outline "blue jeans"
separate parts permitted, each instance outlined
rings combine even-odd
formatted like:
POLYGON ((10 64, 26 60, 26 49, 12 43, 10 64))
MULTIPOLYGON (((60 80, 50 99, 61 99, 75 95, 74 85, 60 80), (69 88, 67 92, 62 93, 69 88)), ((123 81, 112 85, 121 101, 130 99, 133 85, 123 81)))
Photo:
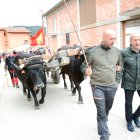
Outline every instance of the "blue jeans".
POLYGON ((108 128, 107 124, 109 112, 112 107, 115 95, 117 90, 117 87, 114 83, 113 85, 107 86, 91 85, 93 97, 97 110, 97 119, 98 133, 101 137, 100 136, 100 140, 109 140, 108 128))

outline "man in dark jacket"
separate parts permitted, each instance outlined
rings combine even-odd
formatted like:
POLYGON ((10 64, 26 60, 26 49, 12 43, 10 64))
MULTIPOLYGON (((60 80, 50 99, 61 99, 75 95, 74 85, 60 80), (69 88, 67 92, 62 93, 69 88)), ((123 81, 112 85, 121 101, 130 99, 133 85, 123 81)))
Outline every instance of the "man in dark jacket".
POLYGON ((132 124, 132 119, 138 128, 139 126, 140 128, 140 122, 138 117, 140 116, 140 104, 139 106, 133 114, 132 111, 132 103, 135 90, 136 92, 137 90, 139 97, 140 95, 140 34, 138 33, 132 33, 130 36, 130 43, 131 45, 123 50, 122 51, 123 66, 124 70, 123 71, 122 82, 121 86, 124 90, 125 94, 125 116, 127 123, 127 129, 132 132, 134 131, 134 128, 132 124))
POLYGON ((13 87, 17 86, 15 87, 19 88, 17 75, 15 73, 14 66, 10 63, 13 62, 15 58, 12 52, 11 52, 7 58, 6 59, 6 69, 8 69, 11 79, 13 87))
POLYGON ((115 66, 121 66, 121 53, 119 49, 113 46, 116 40, 116 35, 114 31, 110 30, 106 30, 103 34, 103 40, 101 44, 89 50, 88 57, 89 67, 87 66, 83 63, 81 67, 81 71, 87 76, 90 76, 90 81, 93 97, 97 110, 97 121, 98 133, 100 136, 100 140, 109 140, 109 135, 110 135, 107 124, 109 112, 112 107, 115 95, 119 85, 121 78, 121 69, 117 71, 115 66))

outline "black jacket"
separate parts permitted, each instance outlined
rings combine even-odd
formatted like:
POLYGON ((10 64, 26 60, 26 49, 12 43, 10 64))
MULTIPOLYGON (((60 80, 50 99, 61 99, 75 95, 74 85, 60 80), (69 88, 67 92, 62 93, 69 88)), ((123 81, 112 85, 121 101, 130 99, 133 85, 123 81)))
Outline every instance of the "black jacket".
POLYGON ((140 90, 140 52, 136 53, 137 52, 133 51, 131 46, 128 47, 123 50, 122 51, 123 68, 123 73, 121 86, 123 89, 134 90, 140 90))
POLYGON ((6 59, 6 66, 8 70, 14 70, 14 68, 12 64, 10 63, 12 62, 16 59, 15 58, 13 55, 11 58, 9 55, 6 59))

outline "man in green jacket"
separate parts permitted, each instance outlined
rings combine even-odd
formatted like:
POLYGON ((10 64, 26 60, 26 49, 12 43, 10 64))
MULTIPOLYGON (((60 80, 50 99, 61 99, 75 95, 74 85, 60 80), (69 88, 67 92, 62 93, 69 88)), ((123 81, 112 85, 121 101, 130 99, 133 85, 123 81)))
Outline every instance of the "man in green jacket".
POLYGON ((122 51, 123 69, 124 69, 123 71, 122 82, 121 86, 124 90, 125 94, 125 116, 127 123, 127 129, 132 132, 134 131, 134 128, 132 124, 132 119, 138 128, 139 126, 140 128, 140 122, 138 117, 140 116, 140 104, 134 113, 132 113, 132 103, 135 90, 136 92, 137 90, 139 97, 140 95, 140 34, 138 33, 132 33, 130 36, 130 43, 131 45, 123 50, 122 51))
POLYGON ((121 78, 121 69, 116 70, 116 66, 121 66, 121 53, 119 49, 113 46, 116 40, 116 35, 114 31, 110 30, 107 30, 103 32, 103 39, 101 45, 99 45, 90 49, 87 55, 89 66, 87 66, 84 62, 81 67, 81 71, 87 76, 90 76, 90 82, 92 90, 93 97, 97 110, 97 119, 98 133, 100 136, 100 140, 109 140, 109 132, 107 124, 109 112, 112 107, 115 95, 119 85, 121 78))

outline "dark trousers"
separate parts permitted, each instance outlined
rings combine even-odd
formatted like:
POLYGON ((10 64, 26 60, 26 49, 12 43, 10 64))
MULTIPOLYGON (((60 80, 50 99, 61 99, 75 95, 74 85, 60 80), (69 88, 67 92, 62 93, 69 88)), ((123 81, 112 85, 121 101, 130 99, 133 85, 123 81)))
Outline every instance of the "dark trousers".
POLYGON ((8 70, 10 75, 11 79, 13 78, 17 78, 17 76, 14 71, 15 70, 8 70))
POLYGON ((97 110, 97 119, 98 133, 101 137, 100 136, 100 140, 109 140, 108 128, 107 124, 109 112, 112 107, 113 103, 117 88, 115 85, 105 86, 99 86, 97 84, 94 88, 94 86, 90 86, 92 87, 92 91, 93 97, 97 110))
POLYGON ((14 85, 18 86, 18 79, 16 73, 15 74, 14 70, 8 70, 10 75, 13 86, 16 86, 14 85))
MULTIPOLYGON (((127 123, 131 123, 132 121, 132 114, 133 116, 132 106, 133 98, 135 90, 130 90, 124 89, 125 93, 125 116, 127 123)), ((140 104, 134 113, 135 116, 139 117, 140 115, 140 104)), ((139 96, 140 98, 140 90, 137 91, 139 96)))

